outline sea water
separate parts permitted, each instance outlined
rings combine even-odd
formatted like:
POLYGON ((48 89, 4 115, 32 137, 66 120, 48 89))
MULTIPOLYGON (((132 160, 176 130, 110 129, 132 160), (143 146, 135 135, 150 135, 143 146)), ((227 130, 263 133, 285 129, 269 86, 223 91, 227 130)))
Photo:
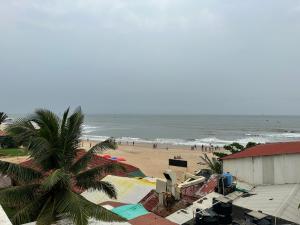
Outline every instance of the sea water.
POLYGON ((83 138, 86 139, 99 141, 104 140, 109 137, 113 137, 122 142, 127 142, 156 143, 172 145, 207 145, 222 146, 234 142, 245 144, 249 142, 263 143, 272 142, 300 140, 300 116, 244 116, 222 115, 86 115, 83 130, 83 138))

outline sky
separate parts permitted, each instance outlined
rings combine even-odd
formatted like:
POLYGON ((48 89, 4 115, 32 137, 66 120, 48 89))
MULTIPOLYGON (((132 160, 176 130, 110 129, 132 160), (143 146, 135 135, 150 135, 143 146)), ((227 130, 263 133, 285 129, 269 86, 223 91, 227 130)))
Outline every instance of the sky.
POLYGON ((59 113, 69 106, 73 108, 80 105, 85 113, 92 114, 96 113, 173 114, 276 114, 300 115, 300 0, 141 0, 0 0, 0 110, 9 113, 29 113, 38 108, 47 108, 59 113))

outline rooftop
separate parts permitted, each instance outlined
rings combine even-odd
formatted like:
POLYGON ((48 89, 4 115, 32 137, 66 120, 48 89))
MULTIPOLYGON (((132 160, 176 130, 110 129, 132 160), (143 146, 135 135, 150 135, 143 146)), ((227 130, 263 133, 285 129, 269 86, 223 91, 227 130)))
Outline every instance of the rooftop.
POLYGON ((221 196, 221 195, 215 192, 213 192, 196 201, 190 206, 184 209, 179 210, 175 212, 167 217, 165 217, 169 220, 179 224, 183 224, 189 221, 194 218, 194 213, 197 208, 204 210, 212 207, 212 200, 213 198, 221 196))
MULTIPOLYGON (((175 225, 178 223, 175 223, 159 216, 154 214, 154 213, 149 212, 147 214, 136 217, 135 218, 128 221, 129 224, 134 225, 175 225)), ((122 203, 116 202, 108 201, 101 204, 101 205, 108 209, 112 210, 113 209, 116 207, 127 205, 122 203)))
POLYGON ((300 154, 300 143, 299 141, 297 142, 282 142, 276 143, 260 144, 237 153, 226 156, 220 159, 224 160, 242 158, 250 157, 269 156, 285 154, 300 154))
MULTIPOLYGON (((155 189, 156 185, 155 179, 151 178, 145 178, 139 179, 135 178, 123 177, 108 175, 101 180, 108 182, 114 185, 117 191, 117 199, 113 200, 116 201, 129 204, 133 204, 137 203, 147 195, 151 190, 155 189)), ((94 203, 99 204, 106 201, 111 201, 111 200, 105 193, 98 191, 86 191, 82 193, 85 198, 94 203)))
POLYGON ((234 205, 244 208, 257 211, 262 211, 262 212, 272 216, 296 223, 300 223, 300 211, 298 208, 300 201, 300 184, 286 184, 282 185, 278 185, 258 186, 253 189, 247 197, 242 197, 235 200, 233 202, 234 205))
MULTIPOLYGON (((94 155, 91 161, 89 162, 87 167, 90 169, 92 168, 99 167, 105 165, 114 163, 122 165, 122 167, 126 170, 117 170, 111 173, 109 173, 116 176, 131 177, 143 177, 145 176, 140 169, 136 167, 122 162, 118 162, 113 160, 107 159, 98 155, 94 155)), ((21 165, 39 170, 40 170, 40 166, 34 163, 35 162, 31 159, 21 163, 21 165)), ((86 152, 85 150, 81 149, 78 150, 75 161, 79 160, 82 156, 83 157, 86 152)), ((107 175, 109 174, 103 174, 103 177, 107 175)))

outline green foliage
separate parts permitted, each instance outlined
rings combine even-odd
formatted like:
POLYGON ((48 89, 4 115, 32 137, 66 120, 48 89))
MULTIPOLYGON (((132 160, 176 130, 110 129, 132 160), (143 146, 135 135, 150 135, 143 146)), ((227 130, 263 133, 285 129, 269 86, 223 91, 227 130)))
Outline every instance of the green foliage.
POLYGON ((233 154, 241 151, 244 150, 245 147, 242 145, 236 142, 233 143, 229 145, 225 145, 224 148, 225 149, 229 151, 233 154))
POLYGON ((5 149, 0 149, 0 157, 3 156, 12 156, 10 157, 17 156, 24 156, 28 155, 28 153, 25 149, 13 148, 9 148, 5 149))
POLYGON ((14 225, 24 224, 35 220, 37 225, 49 225, 60 219, 67 218, 71 220, 76 225, 88 225, 88 218, 94 218, 105 221, 123 221, 120 217, 98 205, 88 201, 75 191, 75 189, 87 189, 103 191, 111 198, 116 198, 117 194, 114 186, 99 179, 104 172, 111 171, 118 168, 115 163, 110 165, 89 169, 87 166, 89 162, 94 156, 95 152, 110 148, 115 148, 115 142, 111 139, 100 143, 88 151, 80 158, 76 160, 81 135, 81 131, 84 117, 79 107, 73 114, 69 116, 69 109, 66 110, 62 118, 47 110, 37 110, 32 116, 17 121, 7 129, 8 133, 19 143, 25 146, 35 166, 38 170, 7 162, 0 161, 0 173, 11 177, 16 181, 17 186, 6 188, 0 190, 0 204, 9 209, 14 209, 14 214, 11 219, 14 225))
POLYGON ((246 146, 246 147, 236 142, 231 143, 233 144, 226 145, 225 144, 224 149, 230 152, 230 154, 221 152, 215 152, 213 153, 216 157, 221 158, 231 154, 237 153, 251 147, 253 147, 257 145, 257 143, 252 142, 248 142, 246 146))
POLYGON ((217 158, 221 158, 224 157, 228 155, 227 153, 219 152, 215 152, 213 153, 217 158))
POLYGON ((256 146, 258 144, 254 142, 248 142, 245 148, 245 149, 256 146))
POLYGON ((0 125, 7 119, 7 115, 3 112, 0 112, 0 125))
POLYGON ((204 156, 200 156, 200 157, 202 160, 203 161, 198 164, 207 165, 212 172, 216 174, 222 174, 222 166, 221 162, 217 159, 213 157, 212 159, 209 158, 205 152, 204 156))
POLYGON ((0 136, 0 148, 13 148, 17 147, 17 145, 13 138, 9 136, 0 136))

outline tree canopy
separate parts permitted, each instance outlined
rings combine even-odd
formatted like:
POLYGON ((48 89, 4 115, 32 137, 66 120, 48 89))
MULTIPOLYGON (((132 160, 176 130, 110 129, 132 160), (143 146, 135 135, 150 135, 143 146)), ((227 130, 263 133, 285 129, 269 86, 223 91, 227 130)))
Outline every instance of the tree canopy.
POLYGON ((8 127, 7 132, 20 144, 27 148, 31 159, 34 164, 34 168, 27 167, 17 164, 0 161, 0 173, 11 177, 17 185, 12 187, 6 188, 0 190, 0 204, 9 207, 13 207, 16 211, 12 218, 13 224, 17 225, 33 221, 37 221, 36 225, 50 225, 61 219, 69 219, 76 225, 87 225, 89 218, 106 221, 121 221, 122 219, 108 210, 87 200, 79 194, 80 190, 84 190, 89 189, 102 191, 112 198, 116 198, 117 195, 116 190, 112 184, 100 180, 101 175, 120 168, 115 164, 101 165, 91 169, 87 167, 89 162, 94 156, 95 152, 116 147, 114 139, 109 139, 96 145, 84 153, 83 157, 77 158, 84 117, 79 107, 76 111, 69 116, 69 109, 66 110, 61 118, 49 110, 40 109, 35 111, 33 115, 16 121, 15 123, 8 127))

